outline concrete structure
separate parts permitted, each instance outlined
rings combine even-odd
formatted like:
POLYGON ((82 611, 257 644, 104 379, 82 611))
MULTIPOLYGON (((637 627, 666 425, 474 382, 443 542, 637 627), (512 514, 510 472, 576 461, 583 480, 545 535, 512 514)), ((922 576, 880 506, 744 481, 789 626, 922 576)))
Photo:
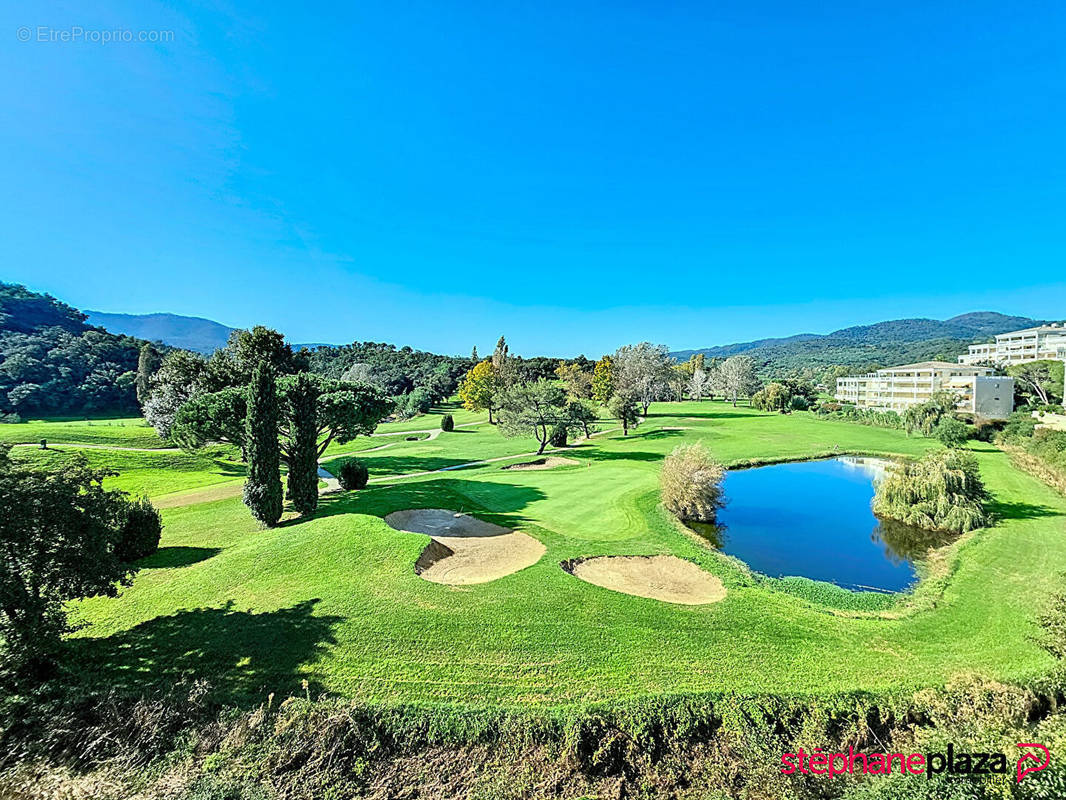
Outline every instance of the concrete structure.
POLYGON ((865 408, 893 410, 899 412, 930 399, 935 392, 948 391, 959 397, 957 409, 990 419, 1000 419, 1008 417, 1013 410, 1014 378, 994 376, 992 368, 963 365, 939 361, 932 361, 882 369, 864 376, 839 378, 837 382, 836 399, 865 408))
POLYGON ((959 357, 959 364, 970 365, 984 362, 1008 365, 1029 361, 1054 359, 1066 361, 1066 325, 1059 323, 1001 334, 995 337, 995 342, 971 345, 967 354, 959 357))

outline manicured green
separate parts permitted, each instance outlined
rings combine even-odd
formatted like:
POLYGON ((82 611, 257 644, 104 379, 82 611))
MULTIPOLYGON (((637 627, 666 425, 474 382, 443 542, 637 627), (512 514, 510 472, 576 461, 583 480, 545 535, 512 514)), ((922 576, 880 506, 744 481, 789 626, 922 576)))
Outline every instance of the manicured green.
POLYGON ((247 468, 237 460, 232 448, 213 448, 199 453, 133 451, 96 449, 50 448, 45 451, 35 448, 14 448, 12 458, 44 466, 55 465, 77 454, 84 456, 92 467, 111 469, 119 474, 104 481, 105 487, 153 497, 243 479, 247 468))
MULTIPOLYGON (((498 463, 416 478, 395 478, 354 492, 323 496, 316 516, 261 531, 237 498, 165 510, 162 546, 119 599, 97 598, 76 605, 77 617, 90 623, 71 643, 89 681, 131 686, 202 675, 222 690, 258 703, 274 692, 323 690, 368 701, 547 706, 707 692, 796 694, 923 687, 966 673, 1021 680, 1047 671, 1052 659, 1036 644, 1037 618, 1066 570, 1066 498, 1010 465, 1006 456, 990 445, 971 443, 1000 522, 994 527, 972 532, 938 556, 933 575, 908 598, 878 612, 887 601, 851 603, 831 587, 761 579, 678 527, 658 506, 657 479, 662 458, 679 444, 700 441, 726 466, 854 452, 916 456, 939 443, 897 431, 815 418, 811 413, 770 414, 716 402, 653 405, 648 419, 627 437, 610 431, 568 452, 580 464, 543 471, 502 471, 498 463), (428 537, 395 531, 382 521, 388 512, 413 507, 445 507, 521 530, 543 541, 548 552, 532 567, 487 584, 453 587, 422 581, 412 568, 428 537), (729 595, 711 606, 682 606, 621 594, 582 582, 560 568, 559 562, 582 555, 671 553, 692 560, 722 578, 729 595)), ((362 454, 374 478, 489 457, 521 444, 487 427, 362 454)))
POLYGON ((145 448, 164 448, 170 446, 157 436, 153 428, 141 418, 118 417, 88 420, 67 418, 51 420, 32 420, 19 423, 0 424, 0 442, 38 444, 43 437, 50 444, 70 443, 145 448))

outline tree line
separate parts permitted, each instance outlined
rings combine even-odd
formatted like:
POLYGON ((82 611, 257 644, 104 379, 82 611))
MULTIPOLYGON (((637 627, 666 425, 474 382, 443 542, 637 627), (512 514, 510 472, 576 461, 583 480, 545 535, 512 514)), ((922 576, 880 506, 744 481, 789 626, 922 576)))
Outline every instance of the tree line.
POLYGON ((752 396, 761 388, 753 360, 743 355, 708 363, 701 353, 682 363, 670 357, 668 347, 647 342, 624 346, 594 362, 584 359, 556 362, 551 375, 529 375, 518 368, 519 362, 510 353, 505 337, 501 337, 491 357, 476 362, 459 383, 459 396, 467 410, 487 411, 490 423, 498 424, 506 436, 533 436, 540 445, 538 453, 542 453, 548 444, 565 444, 567 437, 576 434, 591 435, 591 426, 598 417, 597 406, 603 407, 621 425, 624 435, 639 424, 653 401, 669 399, 712 399, 717 395, 737 404, 739 398, 752 396))

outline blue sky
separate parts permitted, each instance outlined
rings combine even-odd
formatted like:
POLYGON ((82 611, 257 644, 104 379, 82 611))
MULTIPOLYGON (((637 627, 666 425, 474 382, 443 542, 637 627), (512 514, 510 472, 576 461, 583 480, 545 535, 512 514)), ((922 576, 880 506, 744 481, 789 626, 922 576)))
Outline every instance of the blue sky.
POLYGON ((977 309, 1060 319, 1066 311, 1066 8, 1061 3, 897 2, 888 3, 410 2, 322 4, 105 2, 6 4, 0 12, 0 234, 5 262, 0 278, 48 291, 79 307, 135 313, 164 311, 209 317, 233 326, 267 323, 298 341, 380 340, 444 352, 485 351, 504 332, 516 352, 595 356, 628 341, 651 339, 680 349, 913 316, 945 317, 977 309), (79 27, 84 31, 174 31, 170 43, 47 41, 79 27))

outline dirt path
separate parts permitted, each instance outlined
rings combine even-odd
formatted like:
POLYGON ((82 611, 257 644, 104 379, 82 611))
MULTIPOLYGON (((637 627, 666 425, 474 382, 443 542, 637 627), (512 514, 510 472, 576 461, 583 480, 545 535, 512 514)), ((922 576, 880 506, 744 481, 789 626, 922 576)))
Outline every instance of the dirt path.
MULTIPOLYGON (((46 449, 87 449, 158 453, 178 453, 182 452, 181 448, 172 447, 148 448, 82 443, 48 442, 46 449)), ((34 443, 13 443, 12 447, 29 447, 40 448, 39 442, 34 443)))
POLYGON ((545 546, 533 537, 447 509, 411 509, 394 512, 385 517, 386 524, 397 530, 430 535, 431 541, 416 561, 415 572, 426 581, 451 585, 469 585, 489 582, 513 573, 536 563, 546 551, 545 546))
MULTIPOLYGON (((379 437, 402 436, 416 434, 430 434, 429 440, 433 440, 443 432, 439 427, 438 428, 400 431, 376 432, 370 436, 379 437)), ((473 422, 455 425, 455 428, 460 428, 471 427, 488 424, 486 421, 473 422)))

